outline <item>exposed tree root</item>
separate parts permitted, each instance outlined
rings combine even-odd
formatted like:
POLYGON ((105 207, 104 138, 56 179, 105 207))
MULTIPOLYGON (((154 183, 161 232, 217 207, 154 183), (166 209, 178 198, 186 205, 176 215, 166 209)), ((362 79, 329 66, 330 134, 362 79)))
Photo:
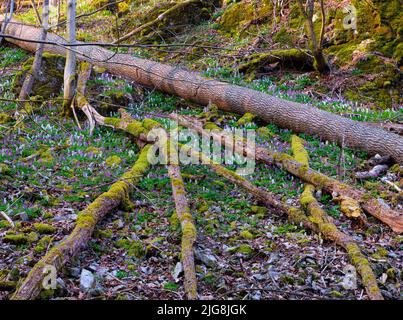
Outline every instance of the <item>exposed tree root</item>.
POLYGON ((175 202, 176 213, 181 225, 182 235, 181 253, 184 272, 184 288, 186 296, 189 300, 193 300, 197 299, 197 282, 195 269, 193 245, 196 240, 197 236, 196 230, 186 195, 184 185, 179 166, 171 163, 168 167, 168 173, 171 179, 171 183, 175 202))
POLYGON ((37 298, 42 288, 42 282, 45 276, 44 271, 46 267, 51 266, 59 270, 87 244, 95 228, 96 224, 102 220, 108 213, 117 208, 128 203, 130 194, 133 190, 133 186, 138 182, 149 167, 149 163, 147 159, 147 153, 151 146, 147 144, 141 151, 138 159, 131 170, 122 175, 121 179, 112 185, 109 190, 98 197, 85 209, 79 213, 75 228, 69 236, 63 241, 51 249, 32 269, 21 285, 11 297, 12 300, 25 300, 37 298))
MULTIPOLYGON (((363 210, 386 224, 394 231, 398 233, 403 233, 403 214, 395 211, 386 206, 380 201, 372 197, 368 192, 354 188, 314 170, 305 165, 300 163, 288 154, 272 151, 265 148, 257 147, 255 153, 257 161, 269 164, 274 164, 278 167, 283 169, 306 182, 311 184, 316 187, 324 190, 333 196, 335 200, 346 199, 352 199, 360 205, 363 210)), ((225 133, 214 130, 210 132, 205 131, 201 124, 195 122, 193 118, 171 114, 171 118, 178 121, 180 125, 190 128, 205 136, 212 136, 214 140, 220 140, 225 139, 225 133)), ((235 152, 247 155, 247 153, 243 139, 239 137, 233 144, 235 152)), ((227 143, 232 141, 230 139, 226 139, 227 143)), ((354 206, 350 207, 355 211, 354 206)), ((348 203, 345 202, 349 208, 348 203)))
MULTIPOLYGON (((307 183, 304 187, 304 190, 300 198, 300 202, 310 215, 309 218, 318 228, 319 232, 327 239, 335 242, 346 250, 350 259, 358 271, 361 276, 363 284, 370 299, 373 300, 383 300, 383 297, 377 284, 376 277, 372 270, 369 262, 361 252, 359 247, 353 238, 344 233, 339 230, 328 215, 322 208, 314 196, 315 187, 311 184, 307 183)), ((304 148, 302 139, 293 135, 291 148, 292 148, 295 159, 303 164, 308 165, 309 161, 308 154, 304 148)))

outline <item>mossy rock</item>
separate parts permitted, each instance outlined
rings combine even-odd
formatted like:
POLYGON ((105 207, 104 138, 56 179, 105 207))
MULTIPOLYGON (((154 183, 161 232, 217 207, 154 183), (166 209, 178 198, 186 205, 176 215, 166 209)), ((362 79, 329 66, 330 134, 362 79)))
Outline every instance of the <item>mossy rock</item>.
POLYGON ((8 234, 3 237, 3 241, 4 243, 8 243, 16 245, 20 245, 27 244, 34 242, 38 240, 38 235, 34 232, 32 232, 27 235, 25 234, 8 234))
POLYGON ((50 243, 52 242, 52 238, 49 236, 44 236, 39 240, 37 245, 33 249, 35 253, 41 253, 45 252, 47 248, 48 248, 50 243))
POLYGON ((331 39, 331 44, 343 44, 358 40, 372 39, 375 40, 371 50, 380 52, 387 57, 393 57, 397 59, 399 64, 401 59, 401 40, 403 33, 402 23, 403 19, 403 13, 401 9, 401 0, 369 0, 367 1, 355 0, 351 3, 356 9, 356 22, 357 30, 346 29, 344 25, 344 21, 347 14, 340 8, 335 11, 334 18, 334 27, 327 36, 331 39))
POLYGON ((5 113, 0 113, 0 124, 6 124, 11 122, 15 120, 12 117, 5 113))
POLYGON ((373 51, 376 40, 372 39, 366 39, 361 41, 357 40, 342 44, 330 47, 325 51, 329 56, 332 63, 341 68, 358 71, 364 74, 355 83, 354 89, 344 91, 345 97, 353 101, 368 103, 378 108, 385 109, 389 109, 402 104, 401 90, 402 80, 401 72, 394 62, 378 53, 373 51))
POLYGON ((142 241, 138 241, 127 239, 120 239, 115 242, 115 247, 119 248, 123 248, 127 250, 129 256, 139 259, 145 257, 147 253, 147 247, 143 245, 142 241))
POLYGON ((123 19, 127 22, 127 33, 139 26, 155 21, 156 22, 140 31, 135 37, 142 42, 150 42, 159 41, 162 39, 166 40, 179 33, 185 30, 187 26, 196 25, 205 20, 209 19, 214 8, 213 3, 215 1, 201 0, 191 0, 187 1, 177 1, 173 2, 169 1, 154 4, 146 10, 142 9, 133 14, 126 15, 123 19))
POLYGON ((387 61, 381 57, 375 54, 368 54, 354 65, 358 70, 362 70, 367 74, 372 74, 377 77, 372 81, 368 81, 358 87, 358 90, 352 90, 347 92, 347 97, 352 100, 356 101, 367 102, 373 104, 377 107, 383 109, 389 109, 402 104, 401 90, 400 89, 402 85, 402 78, 401 73, 394 64, 387 61))
POLYGON ((11 173, 11 169, 7 164, 1 163, 0 164, 0 175, 9 175, 11 173))
POLYGON ((285 50, 273 50, 269 52, 261 54, 254 54, 248 57, 240 64, 239 69, 240 72, 248 76, 250 80, 254 79, 258 73, 266 73, 274 70, 278 68, 287 69, 292 69, 300 71, 314 71, 314 62, 312 57, 304 50, 292 49, 287 49, 285 50))
POLYGON ((237 125, 242 126, 247 124, 251 124, 256 116, 253 114, 247 112, 237 121, 237 125))
POLYGON ((259 19, 261 23, 266 23, 269 18, 272 11, 272 5, 271 1, 262 0, 252 2, 248 1, 234 2, 228 5, 225 11, 218 21, 221 32, 222 31, 229 34, 239 34, 253 24, 252 22, 258 23, 259 19))
POLYGON ((114 155, 110 157, 109 157, 105 160, 105 164, 109 167, 115 167, 119 165, 120 163, 121 165, 122 160, 121 158, 115 155, 114 155))
MULTIPOLYGON (((65 62, 65 58, 59 55, 44 53, 43 56, 40 71, 35 79, 31 93, 31 96, 35 95, 46 99, 60 94, 63 84, 63 78, 65 62)), ((13 85, 13 89, 16 94, 20 92, 22 85, 27 73, 31 72, 31 68, 34 58, 32 57, 24 63, 21 71, 17 73, 13 85)))
POLYGON ((285 26, 281 26, 280 30, 275 34, 272 38, 274 42, 286 47, 291 46, 293 46, 294 41, 289 31, 289 30, 286 29, 285 26))
POLYGON ((246 258, 250 258, 253 255, 254 251, 254 250, 250 245, 246 244, 242 244, 238 246, 231 249, 230 248, 230 252, 240 254, 246 258))
POLYGON ((248 230, 244 230, 240 232, 240 237, 247 240, 251 240, 254 239, 254 235, 250 232, 248 230))
POLYGON ((49 224, 41 223, 35 223, 34 226, 35 230, 36 230, 41 234, 51 234, 56 232, 56 228, 53 226, 49 224))

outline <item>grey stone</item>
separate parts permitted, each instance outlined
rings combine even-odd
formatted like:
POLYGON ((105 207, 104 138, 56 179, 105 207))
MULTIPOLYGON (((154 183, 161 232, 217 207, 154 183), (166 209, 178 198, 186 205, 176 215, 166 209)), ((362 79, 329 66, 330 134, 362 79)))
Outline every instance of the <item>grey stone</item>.
POLYGON ((84 269, 82 269, 80 277, 80 289, 83 291, 87 291, 94 287, 95 282, 95 278, 93 274, 88 270, 84 269))

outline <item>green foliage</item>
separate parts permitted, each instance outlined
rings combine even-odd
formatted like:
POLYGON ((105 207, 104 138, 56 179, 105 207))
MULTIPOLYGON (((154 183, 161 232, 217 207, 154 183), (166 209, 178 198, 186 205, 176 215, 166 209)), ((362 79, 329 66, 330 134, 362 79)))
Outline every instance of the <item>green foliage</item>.
POLYGON ((0 47, 0 58, 1 56, 0 63, 0 68, 2 68, 9 67, 18 63, 27 57, 27 52, 19 48, 2 47, 1 49, 0 47))
POLYGON ((165 283, 163 287, 166 290, 173 291, 177 291, 179 287, 179 284, 174 283, 169 281, 170 282, 165 283))

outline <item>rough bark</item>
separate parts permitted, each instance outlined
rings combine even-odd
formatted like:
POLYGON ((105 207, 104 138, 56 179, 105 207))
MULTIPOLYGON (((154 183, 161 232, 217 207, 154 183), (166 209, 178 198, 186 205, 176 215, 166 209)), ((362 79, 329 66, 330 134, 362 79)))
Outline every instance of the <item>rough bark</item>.
MULTIPOLYGON (((307 212, 310 214, 309 218, 317 227, 319 231, 325 238, 334 242, 338 245, 344 248, 347 252, 351 261, 357 269, 362 279, 363 284, 370 299, 373 300, 383 300, 383 297, 377 283, 375 274, 372 270, 369 262, 362 253, 359 247, 352 237, 340 231, 320 205, 314 196, 315 187, 311 184, 307 183, 304 187, 304 190, 300 198, 301 205, 306 208, 307 212)), ((305 165, 309 165, 309 159, 308 154, 303 147, 303 140, 293 135, 291 148, 296 160, 305 165)))
MULTIPOLYGON (((30 94, 34 81, 37 76, 38 72, 40 72, 43 52, 44 48, 44 43, 39 43, 36 50, 34 60, 30 72, 27 72, 26 78, 24 80, 19 96, 19 100, 25 100, 30 94)), ((49 17, 49 0, 44 0, 43 4, 42 25, 41 33, 40 38, 42 41, 46 41, 48 27, 49 17)), ((33 6, 35 6, 34 2, 32 0, 33 6)))
POLYGON ((42 282, 45 276, 44 272, 44 268, 49 265, 54 267, 59 270, 86 245, 91 237, 97 223, 103 219, 108 213, 120 206, 128 203, 130 194, 133 190, 133 186, 139 181, 150 165, 147 160, 147 155, 150 145, 146 145, 141 151, 138 159, 130 171, 126 172, 119 181, 113 184, 108 191, 102 194, 98 197, 85 209, 79 213, 76 225, 71 234, 63 241, 54 247, 33 267, 28 275, 16 292, 11 297, 12 300, 25 300, 37 298, 42 288, 42 282))
POLYGON ((189 300, 193 300, 197 299, 197 283, 194 259, 194 251, 193 246, 197 238, 196 230, 186 195, 184 185, 179 166, 171 163, 168 167, 168 175, 170 176, 173 195, 175 202, 176 213, 181 225, 182 235, 181 252, 184 275, 184 287, 186 295, 189 300))
MULTIPOLYGON (((275 165, 298 177, 304 181, 314 185, 318 188, 323 189, 334 197, 342 196, 338 199, 352 199, 359 203, 363 210, 388 225, 394 231, 398 233, 403 232, 403 213, 395 211, 387 207, 380 201, 374 198, 366 191, 354 188, 337 180, 327 176, 308 167, 300 163, 288 154, 272 151, 268 149, 257 147, 255 151, 255 156, 257 161, 275 165)), ((216 131, 206 132, 200 124, 194 122, 191 118, 184 116, 173 115, 170 117, 177 121, 182 125, 192 129, 203 135, 211 136, 216 140, 221 140, 228 143, 232 139, 225 139, 222 132, 216 131)), ((254 151, 247 151, 242 138, 235 140, 234 147, 234 151, 246 155, 254 151)))
MULTIPOLYGON (((335 142, 346 147, 352 147, 360 149, 372 154, 389 155, 398 163, 403 163, 403 138, 395 134, 349 119, 327 112, 311 106, 285 100, 246 88, 202 77, 198 74, 174 67, 122 54, 117 54, 105 49, 95 46, 81 46, 73 48, 78 52, 78 58, 105 68, 110 72, 147 86, 205 105, 211 103, 215 104, 222 110, 243 114, 247 112, 253 113, 261 119, 292 130, 298 133, 316 134, 324 139, 335 142)), ((9 23, 6 29, 6 34, 10 36, 25 39, 38 40, 40 32, 37 28, 9 23)), ((29 51, 34 51, 36 47, 34 43, 11 38, 7 38, 7 40, 29 51)), ((45 50, 57 54, 66 55, 66 49, 59 45, 46 45, 45 50)), ((66 45, 66 41, 59 36, 48 34, 48 41, 66 45)))

